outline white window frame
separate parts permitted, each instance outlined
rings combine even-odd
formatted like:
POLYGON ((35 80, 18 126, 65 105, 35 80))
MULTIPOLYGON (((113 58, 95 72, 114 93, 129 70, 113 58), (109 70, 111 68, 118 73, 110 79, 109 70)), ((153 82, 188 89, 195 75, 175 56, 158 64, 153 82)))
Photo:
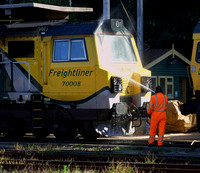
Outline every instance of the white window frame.
POLYGON ((70 45, 70 40, 68 39, 55 39, 53 42, 53 62, 65 62, 69 61, 69 57, 70 45), (69 44, 68 51, 67 59, 61 60, 63 59, 55 59, 55 54, 56 48, 55 50, 56 47, 55 46, 56 44, 54 43, 59 42, 67 42, 68 40, 69 44))
POLYGON ((84 39, 54 39, 53 44, 53 50, 52 61, 55 62, 69 62, 84 61, 88 61, 87 53, 84 39), (68 49, 68 54, 66 59, 55 59, 55 53, 56 49, 55 49, 56 47, 55 46, 56 44, 54 43, 59 42, 65 42, 63 41, 69 42, 68 49), (83 51, 84 57, 72 58, 71 57, 71 50, 72 52, 71 47, 73 46, 71 46, 73 42, 81 42, 83 47, 83 51))
POLYGON ((174 77, 172 76, 158 76, 158 85, 160 85, 160 79, 163 78, 165 79, 165 92, 164 90, 165 94, 165 96, 166 94, 168 98, 173 99, 174 97, 174 77), (172 96, 168 95, 167 88, 170 84, 172 87, 172 95, 170 95, 172 96), (170 78, 171 79, 173 80, 170 82, 169 82, 166 80, 170 78))
POLYGON ((70 55, 70 59, 72 61, 83 61, 87 60, 87 56, 86 51, 85 43, 83 39, 73 39, 71 40, 70 41, 70 53, 71 55, 71 46, 73 42, 81 42, 83 47, 83 49, 84 57, 74 58, 73 59, 70 55))
POLYGON ((154 90, 158 84, 157 76, 151 76, 152 79, 155 79, 155 87, 152 86, 153 91, 154 90))

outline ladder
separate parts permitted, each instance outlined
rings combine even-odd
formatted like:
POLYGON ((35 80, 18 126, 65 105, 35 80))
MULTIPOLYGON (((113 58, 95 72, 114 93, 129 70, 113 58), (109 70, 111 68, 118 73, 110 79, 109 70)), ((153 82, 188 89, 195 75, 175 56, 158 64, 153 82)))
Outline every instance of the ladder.
POLYGON ((35 129, 39 129, 43 128, 43 120, 44 112, 43 110, 44 100, 43 96, 38 94, 39 95, 33 95, 31 96, 32 104, 32 127, 35 129))

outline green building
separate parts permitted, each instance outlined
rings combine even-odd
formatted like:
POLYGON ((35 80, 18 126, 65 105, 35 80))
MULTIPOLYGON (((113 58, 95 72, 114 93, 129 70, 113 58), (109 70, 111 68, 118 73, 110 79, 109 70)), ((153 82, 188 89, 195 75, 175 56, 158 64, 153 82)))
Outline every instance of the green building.
POLYGON ((159 49, 149 50, 145 52, 144 53, 143 64, 144 68, 149 69, 152 73, 152 82, 153 88, 154 90, 157 85, 160 85, 163 89, 164 93, 167 95, 169 100, 179 100, 185 103, 185 102, 190 100, 192 96, 192 85, 190 75, 190 60, 189 60, 177 51, 176 51, 173 46, 172 49, 159 49))

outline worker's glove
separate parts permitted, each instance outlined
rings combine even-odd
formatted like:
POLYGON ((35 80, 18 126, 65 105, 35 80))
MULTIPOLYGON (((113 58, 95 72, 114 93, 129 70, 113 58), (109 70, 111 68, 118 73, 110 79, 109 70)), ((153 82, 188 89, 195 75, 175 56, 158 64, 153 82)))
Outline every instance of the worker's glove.
POLYGON ((147 114, 149 118, 151 118, 151 114, 147 114))

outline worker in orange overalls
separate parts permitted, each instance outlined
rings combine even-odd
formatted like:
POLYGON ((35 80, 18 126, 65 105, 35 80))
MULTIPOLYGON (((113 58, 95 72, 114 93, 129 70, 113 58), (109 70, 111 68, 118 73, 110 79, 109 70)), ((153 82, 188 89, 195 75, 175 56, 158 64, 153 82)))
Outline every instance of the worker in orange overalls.
POLYGON ((159 86, 156 87, 155 95, 152 95, 148 107, 148 113, 151 119, 150 122, 150 129, 149 138, 148 142, 150 147, 153 146, 154 140, 155 142, 155 137, 157 129, 158 126, 159 131, 157 144, 158 146, 162 146, 163 145, 165 128, 166 120, 166 111, 168 103, 168 99, 167 96, 163 94, 162 88, 159 86))

